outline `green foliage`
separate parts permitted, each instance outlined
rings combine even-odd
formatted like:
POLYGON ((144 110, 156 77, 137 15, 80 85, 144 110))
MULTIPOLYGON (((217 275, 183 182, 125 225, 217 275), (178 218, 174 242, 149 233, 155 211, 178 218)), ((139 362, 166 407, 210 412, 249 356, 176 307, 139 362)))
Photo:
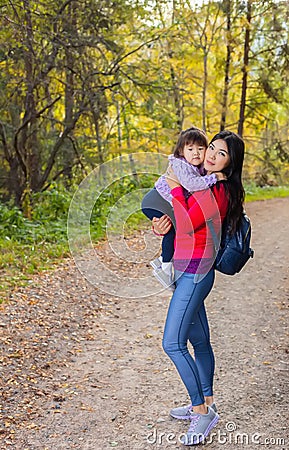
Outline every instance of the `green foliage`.
POLYGON ((67 212, 71 196, 68 192, 58 192, 55 188, 51 191, 47 191, 43 193, 34 195, 32 199, 34 205, 32 221, 25 218, 22 211, 11 203, 6 204, 0 203, 0 246, 1 250, 0 265, 2 272, 4 271, 4 276, 0 283, 0 295, 5 298, 7 297, 11 288, 24 283, 30 275, 41 270, 50 268, 62 258, 69 254, 66 233, 66 222, 67 212))
POLYGON ((220 127, 227 52, 230 43, 230 58, 227 76, 228 94, 226 113, 226 126, 236 132, 238 126, 243 72, 246 68, 248 79, 244 131, 247 147, 254 156, 250 160, 251 174, 265 170, 269 182, 271 177, 276 178, 268 161, 274 160, 274 165, 284 183, 289 165, 288 132, 288 5, 283 1, 252 2, 252 15, 248 66, 244 68, 243 63, 247 2, 239 0, 219 2, 157 1, 105 0, 80 2, 58 2, 51 0, 48 4, 32 0, 28 2, 5 3, 1 10, 0 23, 0 156, 3 163, 0 169, 1 184, 0 195, 6 198, 15 198, 18 205, 23 205, 24 191, 38 193, 56 180, 67 186, 75 184, 77 175, 81 178, 96 164, 104 162, 116 155, 144 150, 170 153, 179 129, 192 125, 205 126, 210 138, 220 127), (229 10, 231 15, 231 31, 226 28, 229 10))
MULTIPOLYGON (((107 218, 112 207, 127 194, 131 193, 138 189, 150 188, 156 179, 154 176, 142 174, 143 175, 138 175, 137 179, 132 177, 124 177, 114 183, 104 190, 99 198, 96 202, 91 215, 91 236, 94 241, 105 236, 107 218)), ((138 224, 143 218, 143 214, 138 212, 129 217, 129 229, 133 228, 132 224, 138 224)))
POLYGON ((248 202, 263 200, 281 197, 288 197, 289 195, 289 186, 264 186, 262 187, 254 185, 256 184, 250 183, 252 184, 246 184, 245 187, 246 196, 245 201, 248 202))
MULTIPOLYGON (((31 274, 50 268, 70 253, 67 240, 67 215, 72 196, 71 192, 59 187, 55 187, 49 191, 34 194, 32 198, 33 206, 33 216, 31 221, 25 218, 22 211, 11 203, 0 203, 0 268, 3 276, 0 282, 0 297, 6 298, 11 288, 25 282, 31 274)), ((156 177, 149 175, 141 175, 136 179, 132 177, 125 177, 114 183, 108 189, 104 190, 102 194, 96 202, 91 217, 91 238, 95 242, 105 237, 107 216, 111 207, 120 199, 127 194, 139 189, 151 187, 156 177)), ((138 212, 128 218, 127 230, 135 229, 143 219, 142 213, 138 212)))
MULTIPOLYGON (((236 132, 238 126, 243 73, 246 69, 248 80, 244 129, 246 145, 245 177, 263 188, 247 185, 247 200, 287 194, 287 187, 271 188, 266 185, 283 185, 289 177, 289 151, 288 26, 288 5, 283 1, 252 2, 248 66, 243 67, 247 2, 242 0, 199 2, 154 0, 150 1, 110 0, 59 3, 53 0, 47 3, 32 0, 28 2, 8 2, 1 8, 0 25, 0 138, 1 178, 0 197, 11 202, 0 204, 0 245, 3 250, 1 263, 7 273, 14 268, 24 275, 50 264, 68 251, 66 236, 66 218, 74 187, 94 167, 116 156, 141 151, 170 154, 180 129, 192 125, 205 126, 210 138, 220 128, 227 53, 230 44, 230 58, 228 74, 228 100, 226 110, 226 127, 236 132), (29 221, 15 205, 26 208, 27 216, 31 206, 32 217, 29 221), (230 32, 226 29, 230 9, 230 32)), ((96 203, 91 215, 91 235, 95 241, 105 236, 105 221, 113 206, 122 196, 139 188, 152 186, 153 177, 132 178, 121 179, 104 191, 96 203)), ((125 222, 129 230, 137 226, 143 215, 135 211, 125 222)))
POLYGON ((28 244, 37 244, 43 241, 52 243, 66 240, 66 217, 70 199, 69 195, 60 194, 55 190, 51 192, 46 192, 33 196, 34 207, 32 220, 25 218, 21 210, 17 207, 12 205, 11 202, 7 204, 0 203, 0 237, 8 241, 28 244))
MULTIPOLYGON (((51 269, 64 258, 69 255, 69 251, 66 234, 67 220, 67 213, 72 196, 69 191, 53 189, 33 196, 34 208, 33 219, 29 220, 24 217, 22 211, 10 203, 6 204, 0 203, 0 267, 2 274, 2 279, 0 283, 0 297, 7 298, 11 289, 24 283, 34 274, 46 269, 51 269)), ((115 183, 109 189, 105 190, 96 203, 91 215, 91 236, 94 243, 105 237, 107 216, 110 210, 118 200, 127 194, 141 188, 150 188, 153 184, 155 177, 151 175, 143 175, 137 180, 130 177, 126 177, 115 183)), ((289 196, 289 186, 275 187, 269 186, 261 187, 247 183, 245 187, 246 193, 246 202, 250 201, 261 200, 277 197, 289 196)), ((125 225, 125 233, 130 233, 142 226, 147 226, 147 220, 139 210, 127 216, 125 225)), ((124 230, 116 230, 120 233, 124 230)))

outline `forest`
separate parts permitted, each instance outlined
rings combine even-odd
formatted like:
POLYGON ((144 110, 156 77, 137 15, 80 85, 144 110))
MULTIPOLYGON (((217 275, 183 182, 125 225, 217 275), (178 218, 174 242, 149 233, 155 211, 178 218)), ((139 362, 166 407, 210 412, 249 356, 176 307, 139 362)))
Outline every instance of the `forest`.
MULTIPOLYGON (((2 0, 0 8, 0 158, 0 226, 1 246, 6 248, 3 264, 9 265, 15 258, 15 240, 35 255, 28 258, 31 267, 39 267, 38 256, 34 254, 35 245, 53 243, 63 247, 65 240, 65 224, 69 203, 78 184, 96 167, 118 156, 146 152, 170 154, 179 131, 192 125, 203 128, 210 137, 223 128, 238 132, 246 141, 246 157, 244 180, 248 192, 256 187, 281 189, 288 184, 289 166, 289 7, 287 1, 224 0, 220 1, 164 0, 46 0, 2 0)), ((18 253, 18 268, 27 265, 27 251, 18 253)), ((132 189, 137 181, 132 180, 121 185, 121 192, 132 189)), ((99 216, 96 226, 102 228, 99 216)), ((50 255, 46 247, 45 260, 50 255)), ((60 254, 53 248, 54 257, 60 254)))

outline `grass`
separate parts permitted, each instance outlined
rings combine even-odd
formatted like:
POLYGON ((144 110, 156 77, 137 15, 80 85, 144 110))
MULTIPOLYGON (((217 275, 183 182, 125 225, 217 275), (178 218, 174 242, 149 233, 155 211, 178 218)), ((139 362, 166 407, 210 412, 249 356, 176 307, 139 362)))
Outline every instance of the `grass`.
POLYGON ((58 264, 60 260, 70 255, 68 245, 62 242, 61 244, 46 242, 38 243, 37 245, 25 244, 14 241, 15 240, 0 239, 0 247, 1 251, 0 260, 0 269, 1 273, 0 288, 0 302, 8 299, 11 292, 15 287, 25 286, 33 274, 36 274, 44 270, 51 269, 58 264))
MULTIPOLYGON (((59 261, 66 257, 70 256, 68 243, 65 237, 66 221, 64 218, 62 223, 57 222, 57 227, 52 220, 50 224, 53 230, 53 239, 46 239, 47 225, 40 226, 38 233, 38 239, 31 243, 31 236, 26 241, 25 234, 31 232, 31 225, 19 222, 17 226, 20 230, 20 234, 17 239, 17 234, 7 237, 3 231, 0 240, 0 271, 1 275, 0 286, 0 303, 4 300, 8 300, 11 292, 16 286, 25 286, 32 275, 39 273, 44 270, 51 269, 57 265, 59 261)), ((289 186, 272 187, 268 186, 264 187, 257 187, 253 185, 248 185, 245 187, 246 193, 246 202, 265 200, 273 198, 289 196, 289 186)), ((141 227, 147 226, 147 218, 144 222, 142 212, 138 212, 131 215, 128 219, 125 225, 125 234, 130 234, 141 227)), ((97 240, 104 236, 99 235, 99 230, 92 230, 92 239, 97 240)), ((19 221, 19 214, 16 219, 19 221)), ((104 227, 100 227, 98 223, 99 228, 104 229, 104 227)))
POLYGON ((289 196, 289 186, 277 186, 279 187, 272 186, 258 187, 254 185, 247 185, 246 187, 245 185, 246 197, 246 202, 258 201, 262 200, 266 200, 274 198, 286 197, 289 196))

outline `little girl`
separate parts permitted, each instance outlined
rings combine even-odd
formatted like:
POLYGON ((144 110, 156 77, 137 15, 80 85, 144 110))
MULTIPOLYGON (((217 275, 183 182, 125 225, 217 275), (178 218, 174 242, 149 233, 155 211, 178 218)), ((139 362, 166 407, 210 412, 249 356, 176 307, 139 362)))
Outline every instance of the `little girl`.
POLYGON ((162 242, 162 253, 160 257, 150 262, 154 270, 153 274, 164 287, 174 290, 172 267, 172 258, 174 253, 175 221, 172 204, 171 189, 166 181, 166 177, 172 178, 176 176, 178 181, 189 194, 196 191, 200 191, 208 188, 217 182, 217 177, 214 173, 206 176, 202 165, 208 145, 208 141, 204 132, 200 128, 192 127, 181 132, 174 150, 174 153, 168 157, 169 161, 168 171, 156 181, 154 189, 148 192, 143 199, 142 204, 142 212, 151 220, 155 217, 160 218, 165 214, 169 216, 174 225, 167 234, 164 235, 162 242))

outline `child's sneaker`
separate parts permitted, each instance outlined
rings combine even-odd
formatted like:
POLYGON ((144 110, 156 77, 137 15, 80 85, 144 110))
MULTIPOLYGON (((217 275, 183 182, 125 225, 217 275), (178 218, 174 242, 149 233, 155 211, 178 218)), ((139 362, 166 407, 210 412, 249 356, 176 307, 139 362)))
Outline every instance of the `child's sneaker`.
POLYGON ((173 269, 173 264, 170 260, 170 262, 166 262, 162 261, 161 267, 164 273, 165 273, 171 277, 172 279, 173 269))
POLYGON ((155 259, 152 261, 150 261, 150 264, 154 270, 157 270, 162 268, 162 258, 160 255, 160 257, 155 259))
POLYGON ((208 406, 208 410, 207 414, 200 414, 191 412, 191 423, 188 431, 185 435, 181 437, 181 442, 185 445, 195 445, 203 442, 210 432, 216 425, 219 419, 218 415, 212 408, 208 406))
MULTIPOLYGON (((170 413, 171 417, 172 417, 179 420, 190 420, 193 409, 192 411, 192 404, 189 405, 175 408, 171 409, 170 413)), ((217 408, 215 403, 214 403, 209 406, 217 413, 217 408)))
POLYGON ((153 274, 157 279, 164 287, 173 291, 175 290, 175 288, 173 280, 171 276, 167 274, 160 268, 153 271, 153 274))

